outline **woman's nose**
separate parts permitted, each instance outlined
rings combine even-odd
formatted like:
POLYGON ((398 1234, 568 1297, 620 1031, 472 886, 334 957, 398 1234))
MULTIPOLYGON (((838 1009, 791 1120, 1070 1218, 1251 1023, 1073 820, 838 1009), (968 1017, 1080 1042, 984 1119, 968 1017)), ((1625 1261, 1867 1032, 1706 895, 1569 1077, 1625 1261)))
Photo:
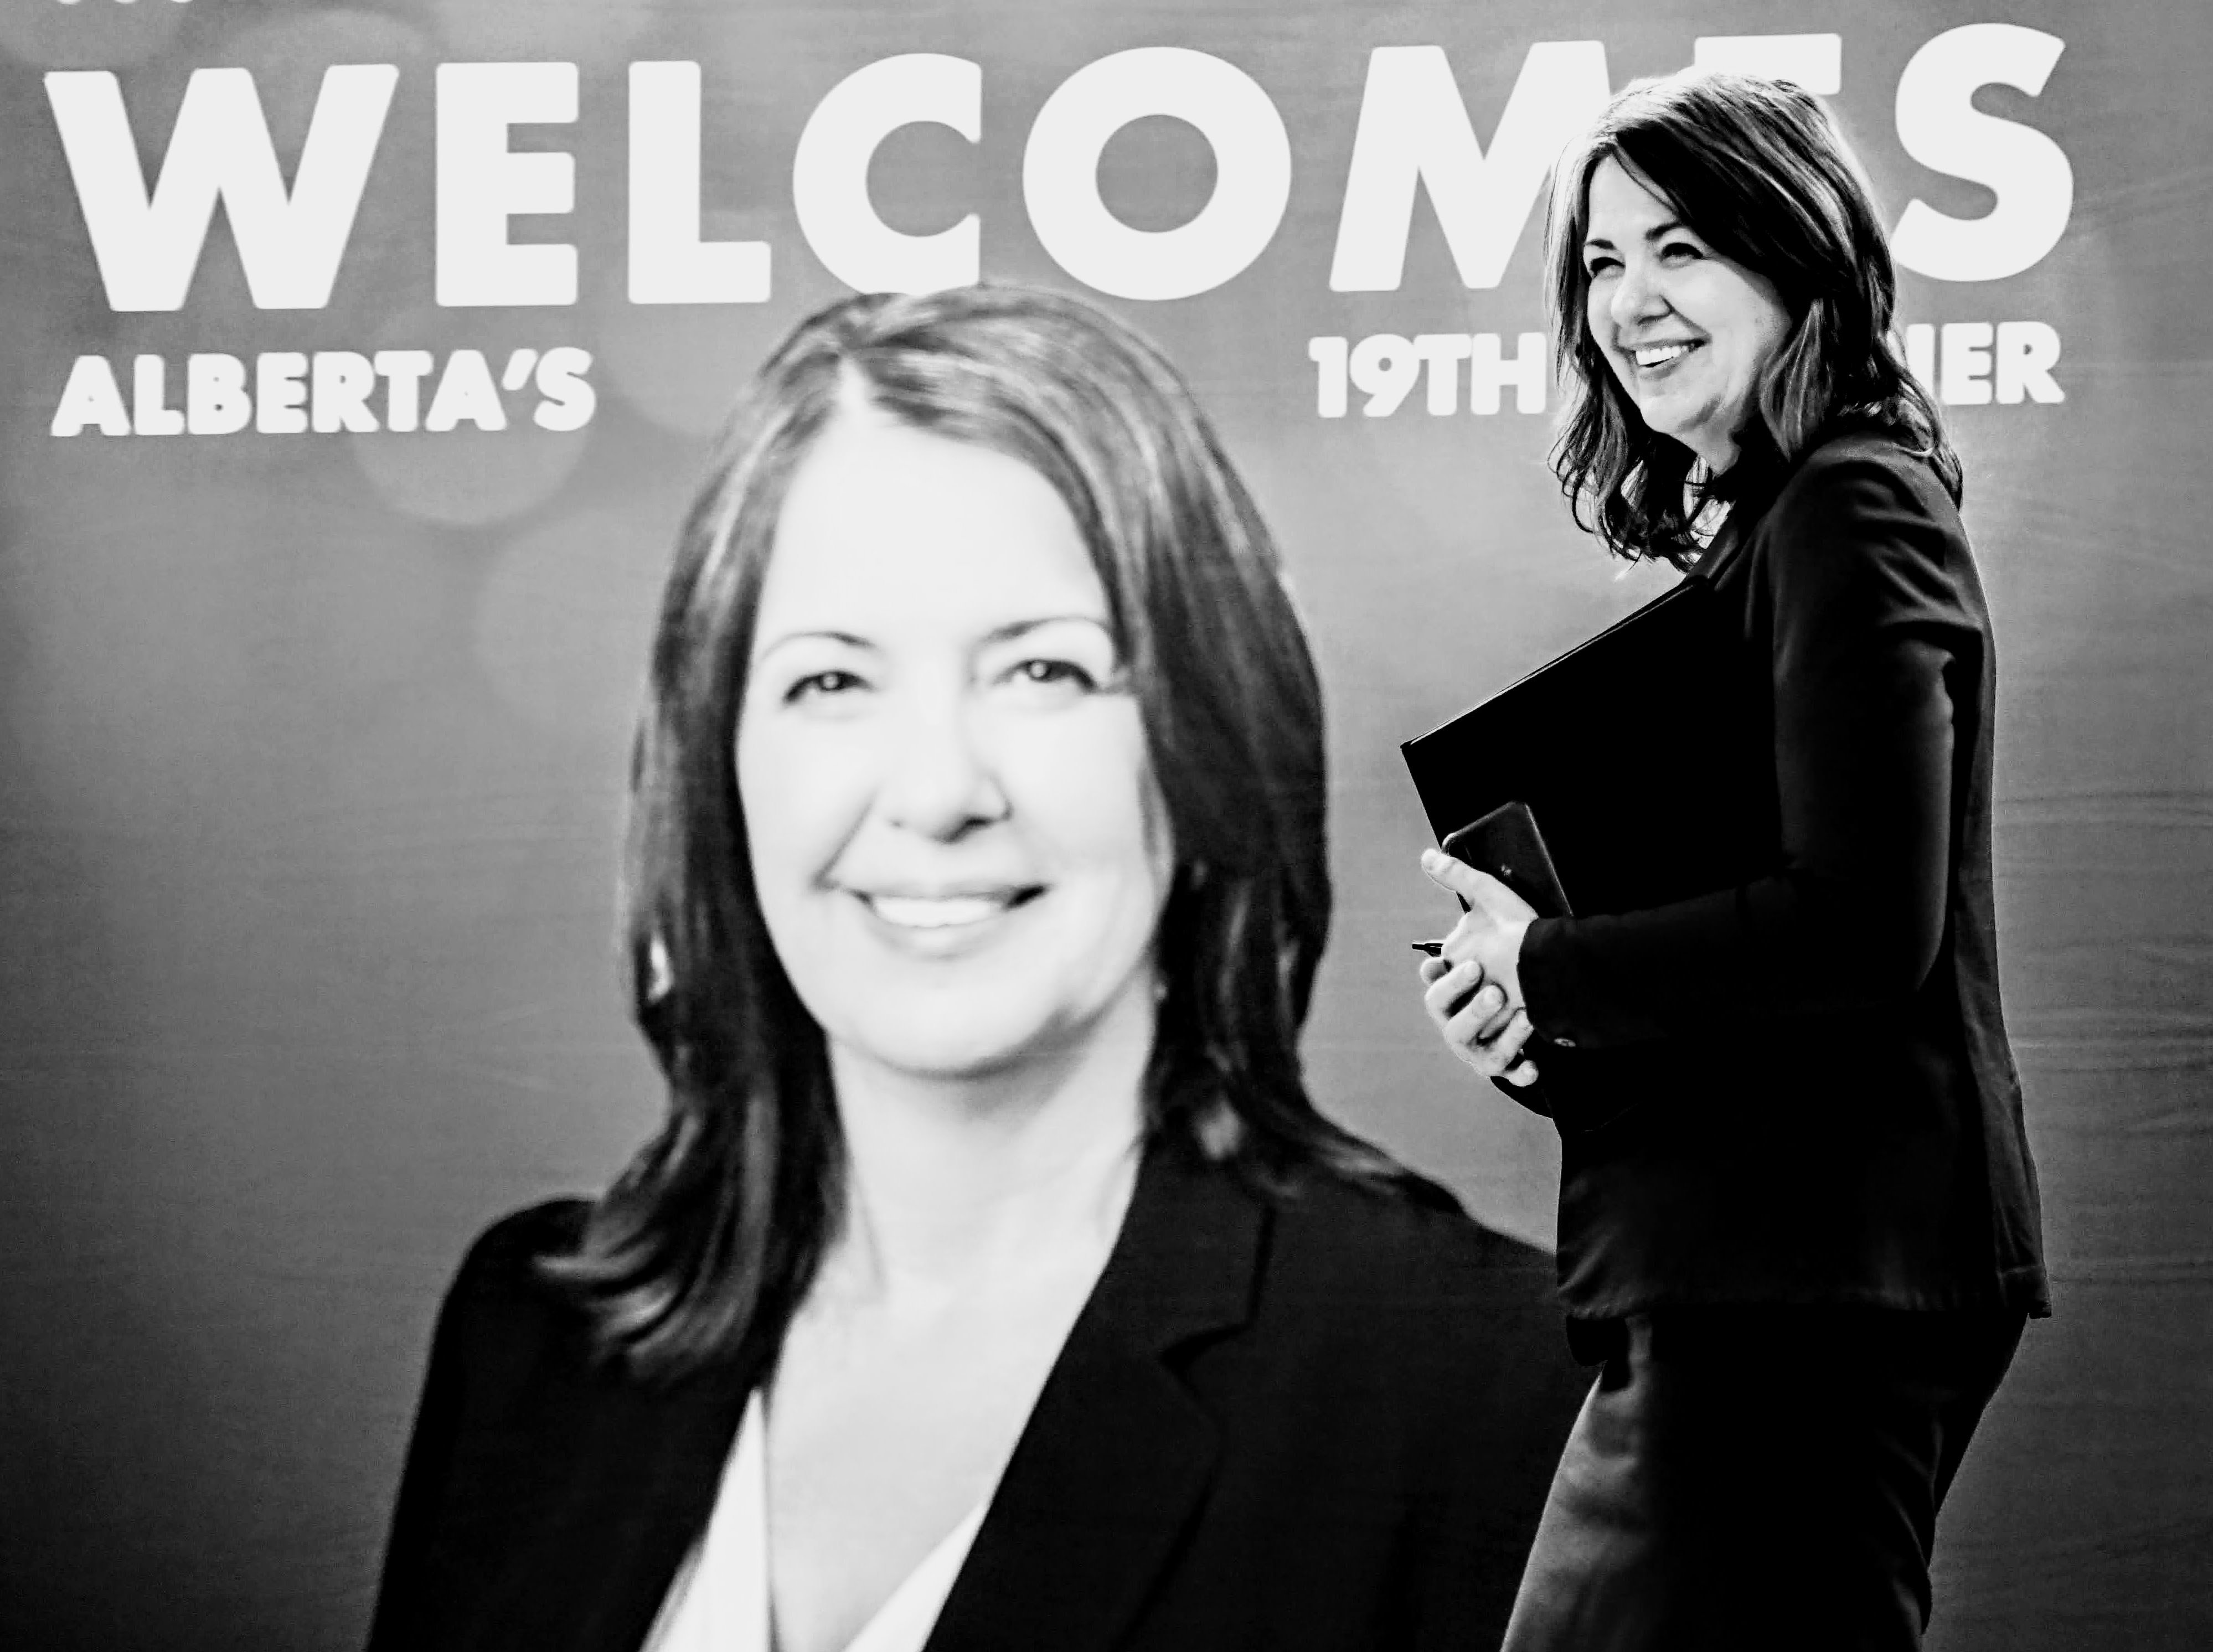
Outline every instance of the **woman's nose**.
POLYGON ((1614 283, 1609 303, 1609 316, 1618 328, 1653 319, 1666 309, 1664 298, 1647 271, 1637 267, 1625 268, 1614 283))
POLYGON ((914 696, 891 725, 887 773, 880 802, 887 816, 897 826, 928 837, 950 840, 980 825, 1004 818, 1007 801, 978 726, 976 710, 962 694, 938 693, 914 696))

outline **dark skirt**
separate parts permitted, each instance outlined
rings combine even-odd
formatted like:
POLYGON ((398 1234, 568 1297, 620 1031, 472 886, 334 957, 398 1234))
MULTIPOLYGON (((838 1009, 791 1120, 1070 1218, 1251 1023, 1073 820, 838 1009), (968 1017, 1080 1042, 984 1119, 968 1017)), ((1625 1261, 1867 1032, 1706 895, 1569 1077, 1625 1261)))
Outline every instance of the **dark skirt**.
POLYGON ((1853 1307, 1674 1309, 1626 1320, 1570 1436, 1545 1509, 1503 1652, 1905 1652, 1919 1647, 1930 1610, 1930 1562, 1937 1510, 2022 1332, 2021 1314, 1920 1314, 1853 1307))

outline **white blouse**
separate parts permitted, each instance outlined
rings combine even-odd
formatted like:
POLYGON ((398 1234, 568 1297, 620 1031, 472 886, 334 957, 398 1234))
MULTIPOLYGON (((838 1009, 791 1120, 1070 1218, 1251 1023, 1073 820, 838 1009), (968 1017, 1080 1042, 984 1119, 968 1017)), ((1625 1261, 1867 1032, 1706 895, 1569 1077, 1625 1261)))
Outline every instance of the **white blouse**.
MULTIPOLYGON (((762 1394, 757 1388, 750 1398, 704 1533, 678 1573, 642 1652, 774 1652, 770 1586, 766 1424, 762 1394)), ((989 1494, 905 1578, 849 1643, 844 1652, 921 1652, 986 1514, 989 1494)))

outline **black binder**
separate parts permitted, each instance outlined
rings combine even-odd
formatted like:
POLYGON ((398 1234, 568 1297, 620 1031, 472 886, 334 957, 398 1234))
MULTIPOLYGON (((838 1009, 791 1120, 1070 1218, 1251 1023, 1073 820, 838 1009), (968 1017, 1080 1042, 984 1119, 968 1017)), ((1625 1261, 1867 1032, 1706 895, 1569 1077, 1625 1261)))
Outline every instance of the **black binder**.
POLYGON ((1767 701, 1745 674, 1768 669, 1764 652, 1754 658, 1726 604, 1706 580, 1692 576, 1613 625, 1439 728, 1402 744, 1402 752, 1432 828, 1440 840, 1509 802, 1528 804, 1574 911, 1585 916, 1637 910, 1731 886, 1767 869, 1761 845, 1778 844, 1771 735, 1749 710, 1767 701))

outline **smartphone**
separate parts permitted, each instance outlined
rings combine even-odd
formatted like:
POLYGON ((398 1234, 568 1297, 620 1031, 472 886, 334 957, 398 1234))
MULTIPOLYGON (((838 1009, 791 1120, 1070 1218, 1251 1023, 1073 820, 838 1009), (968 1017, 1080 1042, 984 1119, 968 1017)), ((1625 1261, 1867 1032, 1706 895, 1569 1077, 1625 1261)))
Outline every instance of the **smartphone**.
POLYGON ((1543 917, 1570 917, 1574 914, 1533 812, 1527 803, 1515 801, 1505 804, 1447 836, 1441 845, 1445 852, 1499 879, 1543 917))

